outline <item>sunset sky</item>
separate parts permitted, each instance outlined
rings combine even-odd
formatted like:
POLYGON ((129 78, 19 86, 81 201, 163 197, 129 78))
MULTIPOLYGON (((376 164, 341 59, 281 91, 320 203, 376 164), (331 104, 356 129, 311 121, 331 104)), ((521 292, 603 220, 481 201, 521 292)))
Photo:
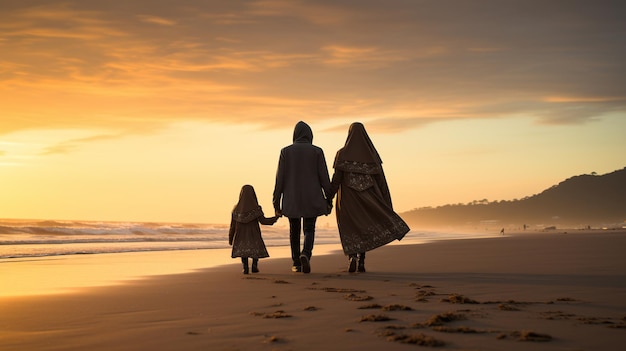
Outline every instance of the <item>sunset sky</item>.
POLYGON ((242 185, 252 184, 267 215, 272 214, 271 198, 280 148, 291 143, 294 124, 302 119, 314 129, 314 143, 324 149, 331 176, 335 152, 344 144, 350 122, 363 122, 382 158, 396 211, 401 212, 420 207, 481 200, 509 200, 535 194, 573 175, 609 172, 626 167, 626 4, 622 1, 385 0, 321 1, 276 0, 260 1, 71 0, 61 1, 0 0, 0 218, 22 218, 227 223, 242 185))

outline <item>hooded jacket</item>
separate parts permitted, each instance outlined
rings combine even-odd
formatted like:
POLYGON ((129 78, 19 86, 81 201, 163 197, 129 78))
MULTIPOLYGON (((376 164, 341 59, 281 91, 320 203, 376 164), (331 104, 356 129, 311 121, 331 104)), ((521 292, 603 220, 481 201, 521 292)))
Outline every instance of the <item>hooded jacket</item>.
POLYGON ((313 136, 311 128, 304 122, 300 121, 295 126, 293 136, 293 144, 281 149, 273 197, 273 207, 289 218, 309 218, 328 214, 329 202, 327 196, 331 190, 330 180, 326 162, 322 149, 312 144, 313 136))

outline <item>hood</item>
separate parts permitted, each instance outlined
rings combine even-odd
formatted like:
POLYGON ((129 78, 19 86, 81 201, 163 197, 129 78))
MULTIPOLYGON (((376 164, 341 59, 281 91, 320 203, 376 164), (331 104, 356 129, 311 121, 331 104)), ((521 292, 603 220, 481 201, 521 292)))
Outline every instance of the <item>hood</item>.
POLYGON ((302 121, 299 121, 296 125, 294 129, 293 140, 294 143, 312 143, 313 139, 313 134, 311 129, 309 125, 302 121))
MULTIPOLYGON (((341 164, 357 162, 356 163, 381 165, 382 161, 363 124, 359 122, 355 122, 350 126, 347 139, 344 147, 338 151, 333 168, 337 168, 341 164)), ((374 167, 376 170, 380 167, 374 167)))
POLYGON ((257 218, 263 214, 262 210, 258 203, 257 197, 254 188, 250 185, 244 185, 241 190, 238 202, 233 209, 233 217, 237 222, 247 223, 257 218))

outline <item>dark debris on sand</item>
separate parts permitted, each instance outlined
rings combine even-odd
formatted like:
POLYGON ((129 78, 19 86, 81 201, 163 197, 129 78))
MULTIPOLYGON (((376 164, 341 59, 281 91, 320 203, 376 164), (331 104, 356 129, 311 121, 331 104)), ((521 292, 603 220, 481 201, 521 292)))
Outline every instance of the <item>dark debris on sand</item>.
POLYGON ((544 319, 551 320, 568 320, 576 317, 576 315, 574 314, 568 313, 558 310, 556 311, 549 311, 541 312, 540 314, 544 319))
POLYGON ((420 333, 416 334, 409 334, 397 333, 391 330, 385 330, 380 332, 378 336, 386 338, 387 341, 403 343, 408 344, 413 344, 421 346, 437 347, 444 346, 445 342, 437 339, 433 337, 420 333))
POLYGON ((407 327, 402 325, 387 325, 383 327, 383 329, 394 330, 402 330, 407 329, 407 327))
POLYGON ((538 333, 531 331, 515 331, 513 332, 500 334, 497 338, 502 339, 511 338, 518 341, 537 342, 548 342, 552 340, 551 335, 538 333))
POLYGON ((368 301, 373 299, 373 297, 368 295, 357 295, 352 293, 344 296, 344 299, 351 301, 368 301))
POLYGON ((266 336, 266 339, 262 342, 267 344, 283 342, 284 340, 276 336, 272 335, 273 336, 266 336))
POLYGON ((413 328, 419 328, 436 326, 440 326, 454 321, 461 320, 465 320, 466 318, 465 314, 460 314, 452 312, 444 312, 446 313, 437 314, 430 317, 426 322, 422 323, 417 323, 413 324, 413 328))
POLYGON ((381 309, 382 307, 381 305, 374 303, 370 304, 364 305, 358 307, 358 309, 381 309))
POLYGON ((498 307, 499 310, 506 311, 520 311, 520 309, 512 305, 506 304, 499 304, 498 307))
POLYGON ((567 297, 563 297, 561 298, 557 298, 556 301, 559 302, 577 302, 579 301, 573 298, 567 297))
POLYGON ((478 334, 489 333, 490 331, 483 330, 479 330, 467 327, 458 327, 440 326, 436 326, 431 329, 438 332, 453 333, 474 334, 478 334))
POLYGON ((411 307, 403 305, 397 304, 391 304, 383 307, 382 306, 382 310, 387 311, 413 311, 413 309, 411 307))
POLYGON ((279 310, 272 313, 253 312, 249 313, 254 316, 258 316, 262 317, 266 319, 272 319, 289 318, 293 316, 289 314, 288 315, 285 311, 279 310))
POLYGON ((380 322, 393 320, 393 319, 385 315, 381 315, 369 314, 371 315, 362 316, 360 320, 360 322, 380 322))
POLYGON ((471 299, 459 294, 452 294, 445 298, 444 298, 439 301, 443 302, 447 302, 457 304, 479 304, 479 302, 475 300, 471 299))
POLYGON ((364 290, 348 288, 332 288, 328 287, 330 288, 323 288, 324 291, 328 292, 347 293, 365 293, 366 291, 364 290))
POLYGON ((417 292, 416 297, 417 298, 423 298, 433 296, 437 294, 432 290, 421 290, 417 292))
POLYGON ((363 290, 348 288, 339 288, 327 287, 321 288, 313 287, 309 287, 306 289, 313 290, 319 290, 327 292, 340 293, 364 293, 367 291, 363 290))

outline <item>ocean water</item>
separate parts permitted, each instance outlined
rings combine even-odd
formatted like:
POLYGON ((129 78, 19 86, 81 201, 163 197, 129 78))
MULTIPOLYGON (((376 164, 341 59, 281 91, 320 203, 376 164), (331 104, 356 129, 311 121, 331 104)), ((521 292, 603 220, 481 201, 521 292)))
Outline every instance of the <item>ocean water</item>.
MULTIPOLYGON (((71 221, 29 220, 10 220, 0 219, 0 297, 51 294, 70 292, 89 287, 115 285, 127 281, 166 274, 177 274, 237 262, 229 256, 228 225, 169 223, 71 221)), ((262 226, 263 238, 272 258, 290 257, 288 226, 281 226, 280 222, 273 226, 262 226)), ((460 233, 411 231, 401 242, 395 241, 389 245, 418 244, 433 241, 490 236, 460 233)), ((336 228, 321 225, 316 228, 315 255, 334 253, 341 254, 339 235, 336 228)))
MULTIPOLYGON (((228 241, 228 225, 175 223, 136 222, 66 221, 0 219, 0 259, 59 256, 66 255, 184 250, 219 249, 229 248, 228 241)), ((401 242, 396 242, 392 244, 411 244, 453 239, 491 237, 494 233, 476 234, 445 232, 410 231, 401 242)), ((273 226, 261 226, 264 241, 267 247, 289 246, 289 228, 278 224, 273 226)), ((338 231, 335 227, 317 226, 315 244, 340 244, 338 231)))
MULTIPOLYGON (((213 249, 228 248, 228 225, 139 222, 56 221, 46 220, 24 220, 0 219, 0 259, 68 255, 155 251, 213 249)), ((262 233, 266 246, 284 246, 289 244, 288 227, 275 225, 273 226, 262 226, 262 233)), ((316 243, 325 244, 339 243, 338 233, 335 228, 318 228, 316 230, 316 243)))

